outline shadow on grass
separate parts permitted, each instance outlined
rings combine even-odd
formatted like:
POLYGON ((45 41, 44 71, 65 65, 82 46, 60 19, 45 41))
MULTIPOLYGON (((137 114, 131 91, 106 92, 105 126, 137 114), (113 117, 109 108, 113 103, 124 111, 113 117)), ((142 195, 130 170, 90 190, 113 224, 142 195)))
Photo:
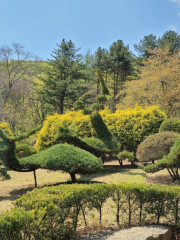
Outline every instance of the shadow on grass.
MULTIPOLYGON (((24 187, 20 188, 10 191, 10 196, 4 196, 0 197, 0 201, 4 200, 8 200, 13 201, 17 199, 29 191, 31 191, 36 188, 35 187, 33 186, 26 186, 28 187, 24 187)), ((66 184, 74 184, 70 181, 65 181, 67 182, 59 182, 51 184, 51 183, 49 184, 39 185, 37 188, 40 188, 38 189, 45 187, 60 186, 66 184)), ((102 183, 104 182, 96 181, 83 180, 79 179, 81 180, 77 180, 76 184, 89 184, 98 183, 102 183)))
MULTIPOLYGON (((146 173, 138 173, 130 171, 133 169, 103 169, 97 172, 98 173, 81 175, 79 180, 78 178, 76 184, 86 184, 101 183, 105 183, 101 181, 97 181, 91 180, 94 178, 100 176, 102 177, 117 173, 119 173, 131 175, 142 175, 144 178, 146 175, 146 173)), ((0 201, 7 200, 14 201, 29 191, 31 191, 34 189, 34 185, 33 184, 19 188, 17 188, 9 192, 9 195, 5 196, 0 196, 0 201)), ((66 181, 64 182, 59 182, 40 185, 36 188, 39 188, 51 186, 60 186, 64 184, 72 184, 72 182, 70 181, 66 181)))

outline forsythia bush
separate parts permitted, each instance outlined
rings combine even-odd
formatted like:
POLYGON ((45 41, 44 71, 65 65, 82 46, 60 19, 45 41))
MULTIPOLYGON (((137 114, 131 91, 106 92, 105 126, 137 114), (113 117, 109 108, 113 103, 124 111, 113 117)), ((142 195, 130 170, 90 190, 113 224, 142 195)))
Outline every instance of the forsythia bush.
POLYGON ((84 115, 81 110, 77 111, 69 112, 63 115, 59 115, 55 113, 53 116, 48 116, 45 121, 43 126, 38 135, 37 142, 36 140, 35 148, 36 148, 38 152, 46 148, 53 142, 55 134, 56 134, 59 128, 59 127, 64 128, 68 126, 69 128, 69 126, 74 130, 78 137, 83 138, 91 137, 94 136, 94 130, 91 123, 90 119, 90 115, 84 115))
MULTIPOLYGON (((121 110, 117 110, 115 113, 111 114, 107 108, 101 111, 100 114, 103 120, 109 129, 117 139, 121 145, 125 145, 127 150, 131 151, 135 151, 139 143, 144 140, 144 138, 153 133, 157 133, 161 124, 166 118, 166 114, 160 110, 157 106, 152 106, 143 108, 137 105, 134 109, 121 110)), ((38 135, 37 141, 35 146, 38 151, 42 150, 53 144, 54 136, 60 127, 65 127, 67 126, 74 130, 78 137, 82 138, 97 137, 97 133, 92 125, 91 116, 83 114, 82 110, 76 112, 74 111, 69 112, 63 115, 54 114, 53 116, 48 116, 44 123, 44 125, 38 135)))
POLYGON ((7 122, 3 121, 5 122, 0 122, 0 128, 2 128, 5 133, 9 136, 13 136, 13 134, 7 122))
POLYGON ((157 133, 161 124, 164 120, 166 118, 166 114, 162 111, 156 106, 151 106, 143 108, 137 105, 134 109, 118 110, 113 114, 108 114, 104 116, 104 120, 106 124, 109 129, 116 137, 121 144, 125 146, 127 150, 131 151, 135 151, 140 142, 141 142, 149 135, 155 133, 157 133))

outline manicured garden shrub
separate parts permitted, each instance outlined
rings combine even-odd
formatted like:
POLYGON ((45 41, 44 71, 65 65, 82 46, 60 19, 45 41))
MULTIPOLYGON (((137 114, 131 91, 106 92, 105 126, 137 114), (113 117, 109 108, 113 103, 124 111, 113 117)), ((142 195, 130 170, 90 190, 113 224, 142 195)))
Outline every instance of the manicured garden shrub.
POLYGON ((172 118, 169 118, 165 119, 162 123, 160 127, 159 132, 168 131, 172 131, 180 133, 180 119, 174 118, 170 119, 172 118))
POLYGON ((180 163, 180 137, 178 137, 174 144, 171 148, 169 153, 166 155, 160 160, 156 163, 154 164, 150 164, 142 168, 147 172, 156 172, 165 168, 167 169, 170 175, 173 180, 180 179, 179 171, 180 163))
POLYGON ((18 144, 16 147, 16 153, 19 158, 26 157, 36 153, 38 152, 33 148, 31 147, 27 144, 18 144))
POLYGON ((144 141, 139 144, 136 155, 138 160, 141 162, 147 162, 161 159, 162 158, 169 153, 171 148, 174 144, 179 135, 178 133, 165 131, 166 132, 162 132, 154 134, 153 134, 147 137, 144 141))
POLYGON ((99 151, 99 156, 105 153, 110 153, 117 152, 120 148, 120 144, 117 140, 112 134, 107 127, 102 119, 101 115, 98 113, 94 113, 91 115, 83 115, 82 112, 78 112, 79 117, 74 117, 74 121, 68 126, 68 122, 64 119, 65 120, 60 119, 61 115, 49 116, 47 119, 38 136, 36 144, 36 150, 40 151, 60 142, 66 142, 77 146, 93 153, 99 151), (95 149, 89 149, 83 144, 82 140, 91 146, 95 149), (100 144, 102 148, 100 148, 100 144))
MULTIPOLYGON (((7 136, 5 132, 0 128, 0 137, 3 139, 0 142, 0 155, 3 162, 6 166, 15 171, 24 172, 28 172, 33 171, 35 180, 35 186, 37 186, 36 177, 35 173, 36 169, 41 168, 52 170, 62 170, 69 173, 73 182, 75 182, 76 178, 75 174, 80 173, 78 174, 93 173, 102 168, 102 163, 100 159, 96 157, 92 154, 82 149, 76 147, 72 145, 64 144, 57 144, 51 147, 40 152, 27 157, 22 158, 18 158, 16 154, 16 146, 15 141, 27 137, 28 134, 25 134, 25 136, 16 137, 12 138, 7 136)), ((37 130, 32 130, 33 133, 37 130)))
MULTIPOLYGON (((114 113, 109 113, 109 111, 106 107, 104 111, 99 111, 105 124, 109 130, 116 138, 121 145, 125 145, 128 151, 136 151, 138 145, 150 134, 157 133, 161 124, 164 120, 166 118, 166 114, 160 110, 157 106, 153 106, 142 108, 140 106, 136 106, 135 109, 118 110, 114 113)), ((67 126, 73 129, 73 130, 80 139, 86 138, 93 137, 97 138, 97 133, 92 124, 92 120, 91 115, 84 115, 82 110, 75 112, 69 112, 63 115, 56 114, 52 116, 48 116, 44 123, 44 125, 38 135, 37 141, 35 146, 38 151, 40 151, 50 146, 54 139, 54 136, 58 130, 58 126, 67 126)))
POLYGON ((36 166, 36 168, 42 168, 52 170, 61 170, 69 173, 73 182, 77 181, 76 180, 75 174, 80 174, 93 173, 101 169, 102 168, 102 164, 100 159, 96 158, 95 156, 84 150, 73 146, 74 145, 62 144, 58 144, 31 156, 25 158, 19 159, 21 164, 22 165, 27 166, 25 165, 31 163, 29 164, 36 166))
POLYGON ((166 118, 166 114, 162 111, 156 106, 151 106, 143 108, 137 105, 134 109, 118 110, 113 114, 107 114, 102 118, 109 129, 121 144, 122 146, 124 145, 128 151, 136 151, 136 150, 138 146, 145 138, 151 134, 156 133, 157 133, 161 124, 164 120, 166 118))
POLYGON ((125 150, 123 151, 118 153, 118 155, 117 155, 119 159, 121 165, 122 165, 122 161, 127 159, 131 162, 133 163, 134 161, 135 155, 134 157, 134 152, 129 152, 125 150))
POLYGON ((103 223, 104 215, 104 207, 108 207, 111 199, 111 218, 114 213, 114 220, 122 226, 125 225, 137 224, 142 225, 153 222, 160 223, 162 218, 163 223, 178 226, 180 222, 179 211, 180 188, 173 186, 163 186, 122 182, 118 184, 75 184, 71 185, 67 184, 59 186, 49 187, 45 187, 40 189, 36 189, 23 195, 22 197, 16 200, 16 207, 10 211, 8 211, 0 215, 0 239, 10 240, 19 239, 29 240, 38 239, 43 239, 47 240, 51 239, 64 240, 72 239, 76 232, 78 226, 86 225, 93 220, 89 218, 89 214, 92 210, 97 211, 99 223, 103 223))

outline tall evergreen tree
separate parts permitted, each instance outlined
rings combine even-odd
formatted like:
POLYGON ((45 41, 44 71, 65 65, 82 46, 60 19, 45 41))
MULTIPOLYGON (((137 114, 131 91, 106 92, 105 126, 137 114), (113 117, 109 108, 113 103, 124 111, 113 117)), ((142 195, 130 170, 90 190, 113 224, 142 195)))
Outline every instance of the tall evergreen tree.
POLYGON ((158 39, 159 47, 159 48, 163 48, 164 49, 165 47, 169 46, 169 51, 173 53, 177 51, 180 47, 180 35, 178 35, 178 33, 174 31, 170 30, 171 31, 166 31, 161 38, 158 39))
POLYGON ((140 56, 144 58, 148 58, 150 54, 149 53, 148 49, 150 49, 154 50, 158 45, 158 41, 155 35, 151 34, 147 35, 145 35, 142 41, 141 39, 140 42, 138 44, 134 44, 134 49, 135 47, 136 52, 138 52, 140 56))
POLYGON ((109 51, 110 59, 110 71, 112 75, 113 83, 113 96, 114 102, 113 107, 115 107, 115 99, 120 90, 122 89, 127 77, 131 72, 132 68, 132 55, 130 51, 129 50, 129 45, 125 46, 122 40, 118 40, 118 41, 113 43, 110 47, 109 51))
POLYGON ((39 92, 43 97, 44 101, 52 106, 54 111, 60 114, 63 114, 65 105, 66 104, 68 105, 70 101, 74 102, 78 98, 76 89, 80 83, 82 65, 81 62, 81 55, 77 53, 80 49, 77 49, 72 41, 66 41, 64 38, 61 43, 56 45, 58 48, 54 50, 51 55, 53 59, 48 59, 49 68, 45 70, 44 76, 40 78, 43 82, 41 90, 39 92))

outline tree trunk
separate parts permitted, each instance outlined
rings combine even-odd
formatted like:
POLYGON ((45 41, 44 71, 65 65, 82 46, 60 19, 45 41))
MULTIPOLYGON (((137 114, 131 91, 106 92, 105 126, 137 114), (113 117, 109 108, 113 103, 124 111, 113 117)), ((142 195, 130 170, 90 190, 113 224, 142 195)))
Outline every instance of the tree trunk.
POLYGON ((34 174, 35 186, 36 188, 37 186, 37 182, 35 169, 33 172, 34 174))
POLYGON ((70 173, 71 179, 73 184, 74 183, 76 182, 76 178, 75 173, 70 173))

